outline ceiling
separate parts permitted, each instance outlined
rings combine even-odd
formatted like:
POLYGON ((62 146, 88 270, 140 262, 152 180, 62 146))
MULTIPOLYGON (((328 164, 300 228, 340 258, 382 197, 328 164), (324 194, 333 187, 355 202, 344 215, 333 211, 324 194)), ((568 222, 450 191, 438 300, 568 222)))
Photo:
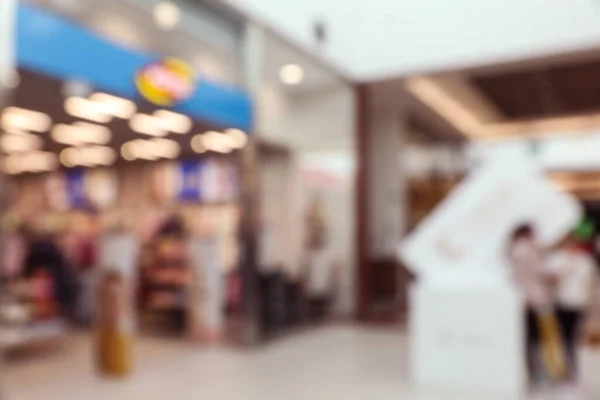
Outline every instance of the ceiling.
POLYGON ((600 86, 600 52, 588 52, 586 57, 545 59, 544 62, 530 63, 525 62, 509 64, 494 68, 472 69, 455 72, 432 74, 407 78, 405 86, 411 97, 436 114, 467 138, 474 140, 496 140, 510 138, 524 139, 541 138, 556 135, 570 135, 600 129, 600 86))
POLYGON ((323 64, 316 58, 274 35, 266 33, 265 38, 264 58, 263 62, 264 68, 264 75, 269 83, 277 86, 289 93, 303 93, 322 89, 340 82, 339 77, 334 74, 328 67, 323 64), (280 69, 284 66, 290 64, 296 64, 302 67, 304 71, 304 79, 299 85, 286 85, 282 83, 279 77, 280 69))
POLYGON ((373 82, 419 73, 494 64, 501 62, 594 48, 600 45, 600 2, 593 0, 512 0, 463 0, 459 1, 435 0, 403 1, 372 0, 367 3, 361 0, 314 0, 292 1, 270 0, 221 0, 252 18, 265 24, 309 51, 316 53, 314 27, 316 21, 325 21, 328 33, 327 45, 318 52, 320 57, 334 65, 349 78, 363 82, 373 82))
POLYGON ((565 65, 549 65, 534 69, 511 71, 500 73, 476 75, 469 78, 469 83, 484 94, 502 113, 507 120, 525 120, 546 117, 557 117, 576 114, 594 113, 600 111, 600 57, 565 65))
POLYGON ((582 198, 590 200, 600 199, 600 161, 599 156, 600 143, 600 53, 591 51, 577 57, 546 58, 535 62, 510 63, 490 68, 473 68, 457 72, 431 74, 408 78, 404 85, 412 99, 442 119, 464 137, 473 141, 469 148, 482 151, 486 154, 532 154, 532 143, 536 144, 535 157, 560 186, 582 198))

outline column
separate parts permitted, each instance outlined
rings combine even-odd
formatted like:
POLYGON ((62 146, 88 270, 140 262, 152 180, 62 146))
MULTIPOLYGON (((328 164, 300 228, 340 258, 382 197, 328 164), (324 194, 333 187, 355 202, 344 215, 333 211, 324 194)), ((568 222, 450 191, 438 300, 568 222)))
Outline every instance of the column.
POLYGON ((400 310, 399 297, 399 280, 402 273, 397 261, 396 248, 403 235, 406 224, 405 210, 406 206, 403 179, 399 163, 403 146, 405 118, 401 101, 396 98, 392 101, 378 88, 364 86, 358 88, 358 122, 357 141, 358 163, 357 179, 358 269, 358 309, 360 319, 383 318, 395 318, 400 310))
MULTIPOLYGON (((260 227, 259 214, 260 210, 259 189, 259 165, 256 136, 251 136, 249 143, 242 152, 241 194, 240 198, 241 218, 239 230, 240 256, 240 272, 242 281, 243 311, 241 339, 244 343, 250 345, 258 343, 260 339, 258 278, 259 246, 259 237, 260 227)), ((251 22, 247 22, 245 28, 242 57, 244 82, 246 88, 255 101, 261 85, 264 54, 264 34, 262 28, 251 22)))

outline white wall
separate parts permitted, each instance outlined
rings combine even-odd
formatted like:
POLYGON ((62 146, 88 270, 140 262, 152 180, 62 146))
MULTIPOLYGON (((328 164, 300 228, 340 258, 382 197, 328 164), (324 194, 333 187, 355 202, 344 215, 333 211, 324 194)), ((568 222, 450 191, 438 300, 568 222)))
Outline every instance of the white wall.
POLYGON ((2 92, 3 92, 11 71, 14 67, 15 58, 14 51, 14 30, 16 11, 16 0, 3 0, 0 4, 0 101, 2 101, 2 92))
POLYGON ((354 238, 355 231, 354 160, 354 93, 352 89, 340 84, 300 93, 287 91, 277 84, 262 83, 257 97, 257 133, 268 141, 286 145, 292 150, 291 171, 282 172, 287 166, 272 160, 262 166, 271 171, 263 171, 263 189, 262 193, 263 215, 276 230, 276 249, 272 252, 273 256, 292 275, 296 275, 306 254, 304 246, 305 232, 305 216, 308 205, 317 192, 324 198, 325 215, 332 252, 342 267, 342 273, 336 308, 338 315, 350 316, 354 310, 355 279, 354 238), (306 172, 321 172, 335 177, 337 184, 329 186, 306 177, 306 172))
POLYGON ((368 80, 426 70, 468 65, 554 53, 600 44, 600 2, 593 0, 396 0, 372 0, 367 3, 361 0, 312 0, 292 1, 270 0, 222 0, 274 27, 307 48, 313 48, 312 25, 315 18, 321 16, 327 20, 330 34, 330 45, 320 53, 354 78, 368 80))
POLYGON ((295 219, 293 227, 297 246, 296 251, 297 260, 306 255, 303 244, 306 232, 305 217, 308 207, 316 194, 323 200, 324 217, 327 228, 328 243, 329 249, 335 261, 341 268, 338 290, 334 308, 338 316, 351 316, 354 312, 356 287, 355 270, 356 261, 354 248, 356 228, 355 213, 355 187, 354 183, 355 171, 355 161, 352 153, 346 151, 302 152, 298 159, 298 169, 299 175, 294 188, 295 208, 295 219), (324 180, 311 178, 310 175, 317 172, 329 177, 324 180))
POLYGON ((320 90, 294 95, 291 99, 290 112, 288 121, 290 140, 294 147, 304 150, 338 150, 342 149, 352 151, 354 143, 354 125, 355 121, 354 106, 354 94, 351 88, 342 84, 328 86, 320 90))
POLYGON ((264 138, 273 142, 284 144, 298 151, 352 150, 354 143, 354 125, 355 121, 354 108, 354 92, 349 86, 341 84, 330 85, 321 89, 298 93, 285 91, 281 86, 269 83, 263 83, 256 97, 257 133, 264 138))
POLYGON ((255 106, 256 134, 261 136, 262 138, 271 142, 287 145, 290 140, 289 121, 291 110, 290 97, 276 85, 262 82, 255 96, 256 102, 255 106))

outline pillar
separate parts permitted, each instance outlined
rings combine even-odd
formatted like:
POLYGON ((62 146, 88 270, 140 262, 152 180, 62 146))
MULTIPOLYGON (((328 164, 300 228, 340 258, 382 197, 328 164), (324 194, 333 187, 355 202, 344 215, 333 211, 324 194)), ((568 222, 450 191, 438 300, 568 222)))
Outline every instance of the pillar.
MULTIPOLYGON (((259 212, 260 208, 259 189, 259 165, 256 132, 252 132, 249 142, 242 152, 240 209, 241 207, 241 218, 239 230, 240 258, 239 265, 242 284, 242 312, 241 339, 244 344, 250 345, 257 344, 260 339, 260 320, 258 282, 259 242, 258 237, 260 230, 259 212)), ((261 85, 264 55, 264 34, 263 29, 251 22, 247 22, 245 26, 243 49, 242 55, 244 83, 246 88, 255 101, 261 85)))
POLYGON ((378 87, 358 86, 357 126, 357 228, 358 290, 357 303, 360 319, 395 319, 400 311, 399 299, 402 295, 399 283, 401 271, 397 261, 396 250, 404 232, 406 224, 405 212, 406 206, 403 179, 399 162, 401 155, 405 126, 405 118, 400 101, 391 101, 378 87))

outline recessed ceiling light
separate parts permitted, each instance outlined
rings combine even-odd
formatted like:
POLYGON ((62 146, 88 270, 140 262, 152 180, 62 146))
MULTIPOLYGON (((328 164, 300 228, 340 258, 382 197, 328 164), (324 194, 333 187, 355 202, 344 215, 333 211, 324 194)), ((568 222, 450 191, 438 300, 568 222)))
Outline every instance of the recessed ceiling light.
POLYGON ((70 168, 79 165, 80 160, 80 156, 79 149, 75 148, 68 148, 63 150, 60 154, 59 158, 61 163, 66 167, 70 168))
POLYGON ((106 113, 102 105, 88 99, 80 97, 70 97, 65 100, 64 106, 67 113, 75 117, 99 123, 107 123, 112 120, 112 116, 106 113))
POLYGON ((138 113, 130 120, 130 126, 132 130, 138 133, 151 136, 166 136, 168 132, 164 128, 158 119, 154 116, 146 114, 138 113))
POLYGON ((2 128, 7 131, 14 129, 25 131, 42 132, 47 132, 50 128, 52 121, 48 115, 44 113, 17 107, 7 107, 2 114, 2 128))
POLYGON ((105 113, 121 119, 129 119, 137 112, 137 107, 133 101, 116 96, 111 95, 104 93, 98 92, 93 94, 88 98, 92 101, 100 104, 105 113))
POLYGON ((185 115, 170 111, 166 110, 158 110, 154 112, 154 115, 159 121, 163 126, 164 129, 175 133, 184 134, 188 133, 191 130, 193 122, 192 122, 191 118, 185 115))
POLYGON ((55 154, 49 152, 37 151, 15 154, 13 154, 5 158, 3 166, 5 171, 10 174, 16 174, 24 172, 40 172, 53 170, 57 164, 57 158, 55 154))
POLYGON ((38 150, 42 147, 43 143, 42 139, 38 136, 31 134, 24 133, 26 134, 12 135, 14 134, 2 134, 0 137, 0 146, 2 150, 6 153, 12 153, 30 151, 34 150, 38 150))
POLYGON ((60 154, 60 161, 65 167, 85 166, 112 165, 116 159, 116 152, 111 148, 107 146, 90 146, 88 147, 78 147, 80 148, 71 147, 63 150, 60 154))
POLYGON ((132 161, 138 158, 137 156, 138 152, 136 148, 136 141, 125 142, 121 147, 121 154, 124 159, 128 161, 132 161))
POLYGON ((158 27, 164 30, 172 30, 179 24, 180 20, 180 10, 178 6, 174 3, 170 1, 160 1, 154 6, 153 13, 154 19, 158 27))
POLYGON ((86 144, 107 144, 111 138, 111 132, 107 127, 100 125, 84 122, 76 122, 72 125, 62 124, 56 124, 52 129, 51 135, 52 139, 59 143, 74 146, 80 146, 86 144))
POLYGON ((246 146, 248 142, 248 137, 246 133, 241 130, 237 129, 229 129, 224 132, 229 136, 230 140, 231 138, 231 146, 237 149, 240 149, 246 146))
POLYGON ((207 149, 212 151, 227 154, 225 153, 230 153, 233 149, 233 140, 226 134, 214 131, 207 131, 202 137, 202 143, 207 149))
POLYGON ((193 151, 199 154, 205 153, 207 150, 206 146, 204 144, 204 138, 202 134, 199 134, 194 136, 191 140, 191 147, 193 151))
POLYGON ((86 162, 95 165, 110 165, 114 163, 116 159, 116 152, 111 148, 107 146, 93 146, 89 147, 85 147, 81 149, 82 154, 82 158, 86 160, 86 162))
POLYGON ((180 153, 180 146, 176 141, 163 138, 155 138, 153 139, 145 140, 139 139, 127 142, 121 147, 121 154, 125 160, 132 161, 137 159, 150 160, 156 160, 160 158, 175 159, 180 153))
POLYGON ((95 144, 106 144, 111 141, 112 135, 111 130, 106 126, 85 122, 79 121, 74 123, 73 122, 73 126, 78 129, 80 136, 86 143, 95 144))
POLYGON ((4 172, 11 175, 18 174, 22 172, 18 164, 15 159, 9 156, 10 157, 5 157, 2 162, 2 168, 3 172, 4 172))
POLYGON ((168 139, 160 138, 151 139, 151 143, 153 144, 152 152, 157 156, 162 158, 173 159, 179 156, 180 152, 180 146, 176 141, 168 139))
POLYGON ((289 85, 297 85, 301 83, 304 79, 305 73, 304 69, 300 66, 296 64, 290 64, 283 66, 280 70, 279 75, 282 82, 289 85))

